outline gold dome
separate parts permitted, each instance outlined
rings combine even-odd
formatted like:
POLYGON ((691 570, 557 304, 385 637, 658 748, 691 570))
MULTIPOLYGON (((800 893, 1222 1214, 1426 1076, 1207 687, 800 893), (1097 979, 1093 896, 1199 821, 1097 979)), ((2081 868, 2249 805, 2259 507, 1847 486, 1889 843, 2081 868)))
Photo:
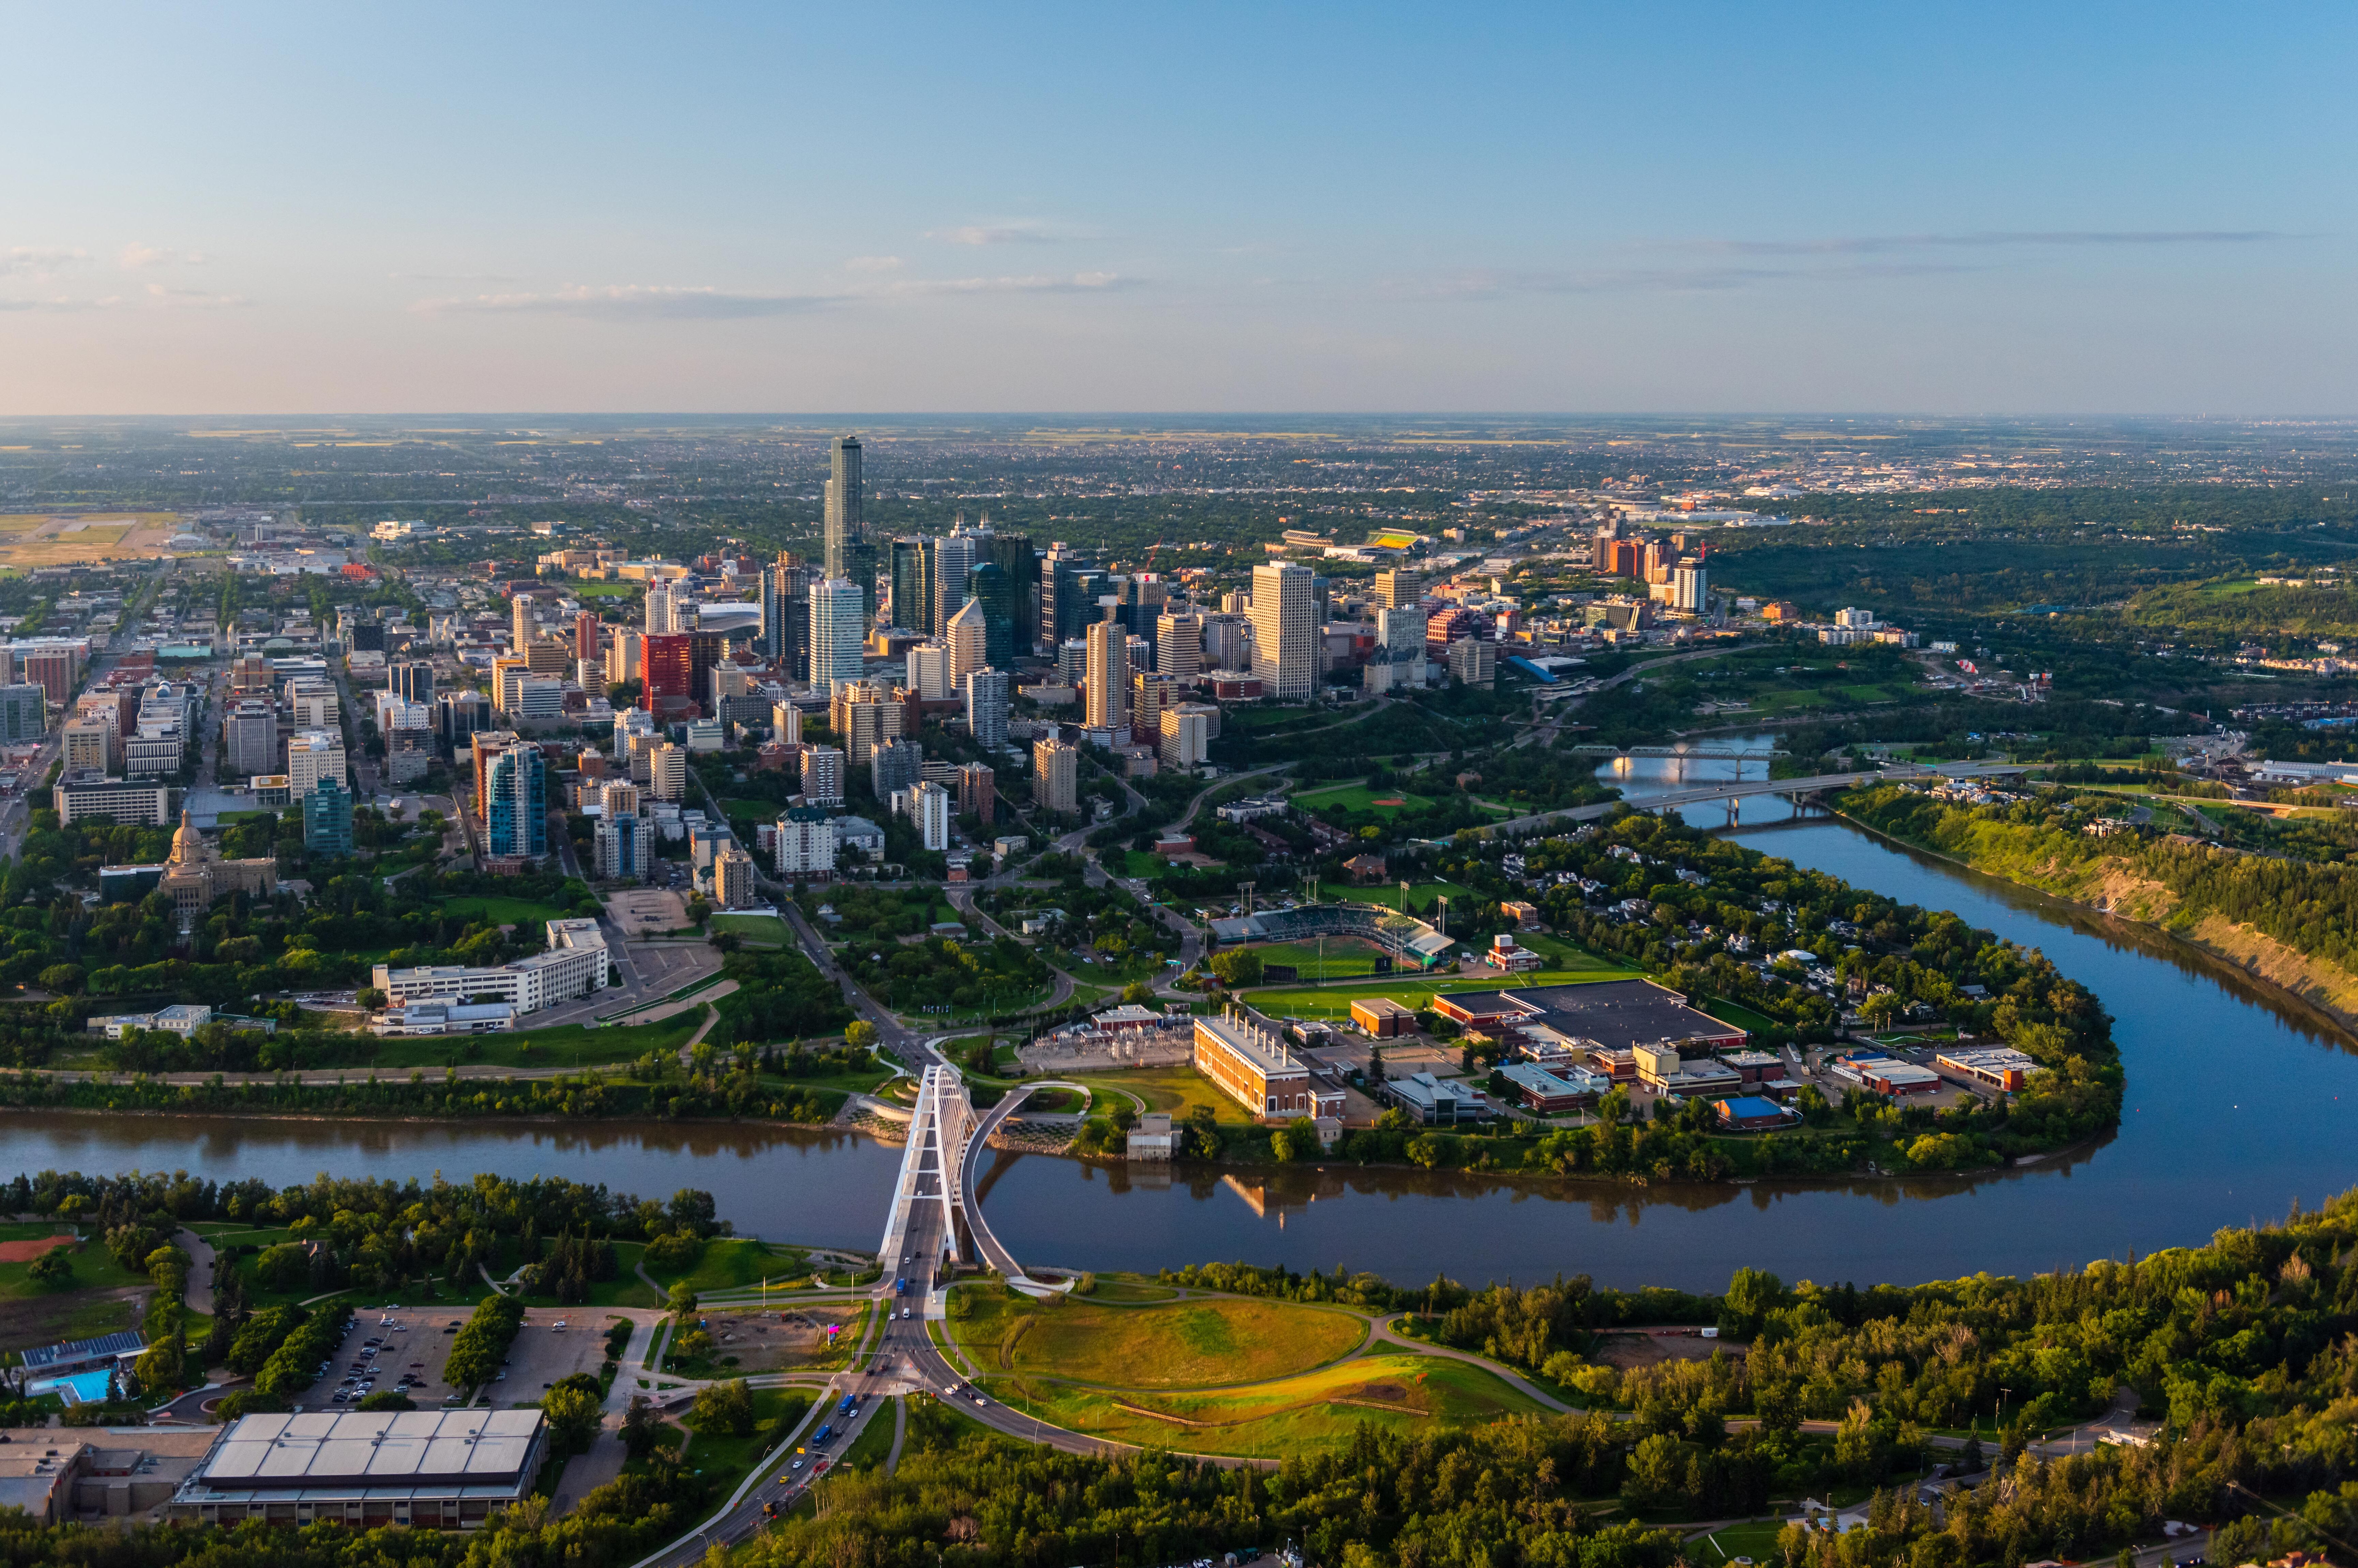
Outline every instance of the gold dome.
POLYGON ((180 824, 174 836, 168 862, 175 865, 202 864, 208 858, 208 848, 204 839, 193 824, 191 814, 184 807, 180 824))

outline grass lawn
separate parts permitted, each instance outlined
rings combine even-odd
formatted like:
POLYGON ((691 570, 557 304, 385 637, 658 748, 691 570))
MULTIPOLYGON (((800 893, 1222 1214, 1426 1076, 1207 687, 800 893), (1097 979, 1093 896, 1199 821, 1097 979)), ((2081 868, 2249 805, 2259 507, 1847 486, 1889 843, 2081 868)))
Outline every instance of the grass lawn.
POLYGON ((503 925, 535 925, 552 920, 565 917, 567 911, 557 906, 525 900, 493 896, 472 895, 442 900, 442 907, 449 914, 470 919, 487 920, 503 925))
MULTIPOLYGON (((1397 881, 1367 886, 1342 884, 1321 884, 1321 897, 1340 901, 1377 904, 1397 910, 1402 909, 1402 896, 1397 881)), ((1477 896, 1464 886, 1447 881, 1430 881, 1412 884, 1406 913, 1426 916, 1435 912, 1439 898, 1472 901, 1477 896)))
POLYGON ((1217 1388, 1304 1374, 1356 1349, 1366 1336, 1362 1322, 1344 1313, 1272 1301, 1219 1298, 1133 1307, 1098 1303, 1085 1297, 1033 1302, 998 1286, 961 1285, 954 1297, 965 1315, 950 1319, 951 1331, 978 1367, 1111 1387, 1170 1390, 1217 1388))
POLYGON ((448 1036, 389 1037, 362 1044, 362 1065, 389 1068, 438 1068, 449 1063, 518 1067, 566 1068, 627 1063, 651 1051, 676 1051, 694 1033, 701 1014, 691 1012, 650 1024, 590 1028, 582 1025, 466 1037, 448 1036))
POLYGON ((1136 1279, 1099 1276, 1090 1288, 1086 1299, 1098 1302, 1139 1303, 1169 1301, 1176 1298, 1176 1292, 1170 1287, 1136 1279))
POLYGON ((731 914, 716 914, 709 918, 710 928, 717 932, 734 933, 752 946, 784 946, 791 943, 792 937, 784 921, 775 915, 731 914))
POLYGON ((1287 943, 1259 946, 1252 948, 1265 965, 1274 964, 1294 968, 1299 978, 1306 979, 1328 979, 1373 975, 1380 950, 1373 943, 1352 937, 1329 937, 1323 946, 1315 943, 1287 943))
POLYGON ((1401 1433, 1431 1431, 1431 1423, 1474 1424, 1540 1411, 1538 1405, 1487 1371, 1464 1363, 1409 1353, 1355 1358, 1311 1373, 1244 1390, 1190 1392, 1144 1391, 1104 1392, 1001 1374, 987 1379, 986 1387, 996 1398, 1054 1423, 1109 1439, 1173 1451, 1265 1457, 1343 1447, 1363 1422, 1401 1433))
POLYGON ((1772 1020, 1755 1011, 1731 1001, 1717 999, 1698 1001, 1697 1006, 1709 1016, 1757 1033, 1763 1031, 1772 1031, 1780 1027, 1772 1020))
POLYGON ((1690 1552, 1690 1556, 1704 1568, 1713 1568, 1737 1557, 1748 1557, 1758 1564, 1778 1561, 1777 1537, 1784 1523, 1780 1519, 1750 1521, 1724 1527, 1704 1537, 1690 1552))
POLYGON ((684 1278, 698 1293, 758 1288, 765 1277, 774 1282, 791 1279, 799 1283, 809 1277, 808 1253, 803 1249, 773 1245, 749 1238, 714 1238, 707 1241, 691 1267, 685 1272, 647 1264, 647 1272, 666 1290, 684 1278))
POLYGON ((1178 1065, 1105 1074, 1075 1075, 1071 1080, 1087 1085, 1104 1106, 1124 1093, 1144 1101, 1149 1112, 1165 1112, 1184 1120, 1197 1106, 1210 1108, 1220 1123, 1252 1125, 1252 1120, 1238 1105, 1190 1066, 1178 1065))
POLYGON ((1277 1016, 1305 1019, 1347 1019, 1351 1000, 1383 998, 1420 1010, 1438 992, 1533 988, 1642 978, 1642 970, 1603 968, 1599 969, 1545 969, 1511 976, 1453 976, 1439 980, 1405 976, 1364 984, 1260 989, 1245 993, 1251 1005, 1277 1016))
POLYGON ((696 1473, 717 1480, 719 1495, 729 1495, 753 1465, 792 1432, 809 1407, 813 1397, 808 1391, 776 1389, 752 1389, 753 1431, 743 1437, 698 1432, 696 1417, 689 1413, 681 1422, 697 1434, 688 1446, 685 1463, 696 1473))
POLYGON ((838 1457, 835 1469, 856 1469, 882 1464, 890 1454, 895 1422, 892 1413, 880 1399, 870 1412, 860 1435, 838 1457))
POLYGON ((1598 954, 1563 938, 1541 933, 1517 933, 1517 944, 1537 952, 1550 960, 1549 968, 1555 970, 1611 969, 1617 972, 1626 970, 1627 966, 1619 960, 1598 954))
MULTIPOLYGON (((30 1279, 31 1260, 0 1264, 0 1328, 10 1336, 9 1344, 36 1345, 68 1338, 88 1337, 135 1326, 135 1302, 117 1292, 148 1284, 146 1277, 123 1269, 94 1236, 70 1249, 74 1279, 59 1288, 45 1286, 30 1279)), ((27 1239, 59 1233, 56 1226, 42 1224, 6 1227, 5 1239, 27 1239)))
MULTIPOLYGON (((1108 864, 1106 870, 1118 876, 1148 880, 1159 880, 1170 871, 1171 863, 1166 858, 1149 851, 1130 849, 1120 852, 1118 864, 1108 864)), ((1113 859, 1112 852, 1100 852, 1100 864, 1113 859)))
POLYGON ((568 581, 567 589, 578 598, 613 598, 620 599, 634 597, 644 592, 644 586, 628 582, 588 580, 575 580, 568 581))
POLYGON ((1389 821, 1405 810, 1422 810, 1435 804, 1432 798, 1397 788, 1372 790, 1362 783, 1352 783, 1294 795, 1290 798, 1293 805, 1314 812, 1338 806, 1352 813, 1367 813, 1389 821))
POLYGON ((718 803, 724 816, 733 821, 764 822, 775 820, 785 809, 776 802, 739 798, 722 798, 718 803))

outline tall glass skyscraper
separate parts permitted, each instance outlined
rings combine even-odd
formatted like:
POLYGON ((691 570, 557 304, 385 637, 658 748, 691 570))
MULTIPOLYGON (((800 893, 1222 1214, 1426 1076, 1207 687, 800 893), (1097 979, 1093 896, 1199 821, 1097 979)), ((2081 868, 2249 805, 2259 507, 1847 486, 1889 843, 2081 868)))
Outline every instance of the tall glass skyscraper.
POLYGON ((790 672, 807 668, 809 643, 808 596, 809 574, 803 566, 782 562, 762 568, 760 579, 763 617, 759 646, 765 658, 784 664, 790 672))
POLYGON ((892 617, 894 624, 928 637, 938 634, 939 626, 936 619, 936 597, 931 578, 929 554, 932 541, 918 539, 898 539, 891 546, 892 617))
POLYGON ((866 540, 861 469, 862 447, 857 437, 837 437, 830 449, 830 475, 827 482, 823 527, 825 578, 852 582, 862 593, 863 619, 871 619, 875 609, 876 548, 866 540))
POLYGON ((527 743, 508 747, 492 760, 486 774, 484 812, 486 853, 492 855, 540 856, 547 853, 546 772, 539 747, 527 743))
POLYGON ((1015 586, 1010 574, 996 560, 985 560, 976 565, 967 579, 971 598, 980 605, 984 616, 986 632, 986 663, 992 667, 1005 670, 1013 666, 1018 636, 1019 609, 1015 586))
POLYGON ((809 596, 810 652, 809 683, 814 690, 831 696, 838 686, 862 678, 866 628, 863 594, 857 584, 834 577, 811 586, 809 596))

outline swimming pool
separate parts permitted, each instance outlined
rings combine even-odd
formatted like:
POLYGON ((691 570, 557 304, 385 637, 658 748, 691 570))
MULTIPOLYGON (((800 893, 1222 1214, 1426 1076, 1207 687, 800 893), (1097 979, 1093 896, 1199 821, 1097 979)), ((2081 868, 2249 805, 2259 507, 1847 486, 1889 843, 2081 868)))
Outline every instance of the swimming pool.
POLYGON ((93 1370, 70 1375, 56 1379, 56 1388, 69 1406, 84 1402, 103 1402, 109 1395, 113 1375, 108 1370, 93 1370))

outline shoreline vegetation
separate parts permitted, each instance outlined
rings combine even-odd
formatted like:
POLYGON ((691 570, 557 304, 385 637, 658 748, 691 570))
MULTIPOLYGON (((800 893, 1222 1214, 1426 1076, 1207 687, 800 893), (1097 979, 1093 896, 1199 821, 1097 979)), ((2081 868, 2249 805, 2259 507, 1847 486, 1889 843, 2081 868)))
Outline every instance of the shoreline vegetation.
POLYGON ((1966 808, 1896 784, 1847 792, 1833 806, 1844 820, 1900 845, 2080 907, 2153 929, 2308 1007, 2358 1040, 2358 947, 2350 943, 2342 912, 2358 908, 2358 867, 2280 859, 2161 837, 2090 836, 2080 830, 2101 816, 2083 804, 2064 807, 2033 803, 1966 808))
MULTIPOLYGON (((2349 1475, 2358 1376, 2358 1192, 2190 1246, 2022 1277, 1980 1272, 1899 1286, 1793 1281, 1739 1261, 1722 1292, 1599 1286, 1582 1274, 1522 1286, 1207 1261, 1082 1280, 1073 1296, 1020 1299, 986 1273, 953 1284, 942 1333, 1000 1404, 1133 1447, 1073 1454, 984 1429, 921 1393, 904 1410, 909 1444, 897 1469, 846 1456, 816 1512, 793 1514, 726 1555, 732 1568, 817 1568, 850 1561, 916 1563, 945 1536, 955 1565, 1105 1561, 1116 1529, 1173 1560, 1286 1537, 1318 1563, 1443 1563, 1476 1545, 1487 1561, 1675 1568, 1703 1522, 1745 1519, 1794 1568, 1969 1568, 2061 1553, 2093 1562, 2187 1519, 2215 1529, 2212 1561, 2261 1561, 2346 1536, 2358 1503, 2349 1475), (1838 1536, 1788 1521, 1807 1498, 1859 1518, 1838 1536), (2108 1441, 2056 1443, 2095 1425, 2108 1441)), ((807 1269, 812 1249, 733 1237, 706 1193, 686 1188, 664 1203, 559 1180, 232 1182, 47 1172, 0 1183, 9 1206, 85 1238, 55 1296, 95 1290, 98 1254, 148 1271, 169 1304, 193 1281, 171 1237, 189 1229, 214 1245, 213 1316, 174 1314, 96 1418, 129 1425, 221 1367, 253 1379, 215 1417, 287 1408, 359 1294, 478 1303, 451 1352, 488 1378, 529 1303, 597 1305, 644 1270, 686 1315, 776 1261, 807 1269), (480 1294, 485 1271, 514 1271, 508 1287, 480 1294)), ((691 1529, 740 1471, 698 1468, 625 1421, 623 1473, 561 1519, 543 1504, 507 1510, 473 1533, 321 1528, 289 1537, 265 1526, 45 1524, 13 1511, 0 1530, 20 1561, 78 1561, 101 1527, 124 1568, 176 1568, 239 1550, 302 1568, 574 1561, 616 1568, 691 1529)), ((596 1441, 593 1378, 545 1401, 560 1455, 596 1441)))

